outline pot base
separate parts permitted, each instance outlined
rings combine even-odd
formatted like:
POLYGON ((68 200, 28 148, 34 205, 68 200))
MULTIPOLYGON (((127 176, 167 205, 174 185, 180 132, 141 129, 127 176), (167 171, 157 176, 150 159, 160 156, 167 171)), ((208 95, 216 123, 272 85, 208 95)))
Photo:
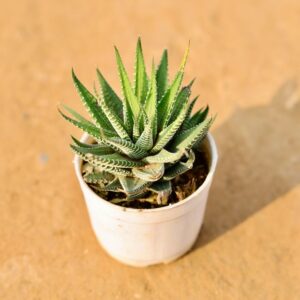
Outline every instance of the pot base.
POLYGON ((196 241, 196 240, 190 245, 185 249, 174 255, 164 260, 150 260, 146 261, 134 260, 129 258, 123 257, 118 256, 120 255, 116 255, 110 251, 97 239, 102 248, 103 248, 108 255, 116 260, 121 263, 129 266, 141 268, 146 267, 152 266, 160 264, 168 264, 173 262, 177 260, 183 256, 191 250, 194 245, 196 241))

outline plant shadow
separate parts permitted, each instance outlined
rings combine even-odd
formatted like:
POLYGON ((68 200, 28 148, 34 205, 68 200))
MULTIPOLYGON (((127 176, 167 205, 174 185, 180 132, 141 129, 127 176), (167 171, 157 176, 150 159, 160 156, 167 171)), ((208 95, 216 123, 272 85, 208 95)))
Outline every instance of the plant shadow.
POLYGON ((213 132, 219 151, 219 162, 209 198, 204 224, 192 251, 212 241, 229 230, 236 226, 280 196, 285 194, 300 182, 300 98, 296 80, 289 80, 282 85, 275 94, 268 105, 236 110, 226 122, 213 132))

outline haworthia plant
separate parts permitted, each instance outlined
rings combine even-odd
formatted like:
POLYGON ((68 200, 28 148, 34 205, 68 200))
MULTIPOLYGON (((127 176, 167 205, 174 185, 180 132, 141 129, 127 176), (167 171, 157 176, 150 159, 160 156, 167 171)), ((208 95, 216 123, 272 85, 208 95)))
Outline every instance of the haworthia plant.
POLYGON ((158 205, 167 205, 168 197, 172 191, 172 180, 176 177, 193 168, 195 160, 195 151, 207 133, 214 119, 208 116, 209 108, 203 108, 192 114, 193 108, 197 98, 189 101, 193 81, 185 86, 181 87, 184 73, 184 69, 189 51, 188 47, 180 67, 173 80, 169 83, 168 76, 168 51, 164 50, 158 66, 152 63, 151 75, 147 74, 142 47, 141 40, 138 39, 136 50, 134 82, 131 82, 120 55, 119 50, 115 48, 116 58, 123 96, 119 97, 111 87, 100 71, 96 70, 99 83, 99 92, 95 86, 93 94, 82 84, 72 70, 72 75, 75 86, 85 107, 91 118, 91 122, 67 106, 62 106, 71 117, 60 111, 61 115, 68 121, 90 135, 94 140, 94 144, 86 144, 73 137, 72 150, 85 161, 83 179, 99 192, 117 192, 124 193, 124 197, 112 199, 112 203, 120 203, 134 199, 144 201, 147 193, 150 193, 147 201, 154 202, 158 205))

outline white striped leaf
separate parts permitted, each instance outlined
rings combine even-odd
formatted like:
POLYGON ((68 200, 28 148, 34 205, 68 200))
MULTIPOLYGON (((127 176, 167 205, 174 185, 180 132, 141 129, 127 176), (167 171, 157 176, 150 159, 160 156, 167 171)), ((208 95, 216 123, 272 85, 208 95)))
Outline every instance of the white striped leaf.
POLYGON ((121 138, 113 138, 109 139, 106 139, 102 141, 107 145, 111 147, 118 152, 122 153, 133 159, 140 159, 146 156, 147 152, 138 146, 129 141, 120 139, 121 138))
POLYGON ((141 148, 146 151, 150 150, 153 146, 153 129, 151 125, 151 123, 147 123, 145 127, 143 132, 138 139, 136 143, 136 145, 140 147, 141 148))
POLYGON ((195 104, 198 99, 199 96, 196 96, 189 104, 188 110, 186 116, 186 117, 180 129, 180 130, 184 130, 188 129, 188 125, 191 114, 195 104))
MULTIPOLYGON (((102 74, 99 70, 98 68, 97 70, 97 75, 98 79, 101 89, 102 96, 109 105, 116 115, 121 117, 122 116, 123 108, 123 104, 121 100, 111 87, 102 74)), ((98 98, 100 98, 99 95, 98 98)))
POLYGON ((144 61, 143 53, 142 49, 141 40, 139 37, 138 40, 136 48, 136 52, 135 71, 135 94, 139 102, 142 103, 145 101, 148 89, 148 78, 146 73, 146 69, 144 61))
POLYGON ((145 111, 150 127, 151 125, 153 139, 155 139, 157 134, 157 92, 156 75, 155 66, 153 61, 152 65, 152 69, 151 80, 150 88, 145 105, 145 111))
POLYGON ((116 60, 117 62, 120 77, 122 88, 123 94, 129 105, 131 111, 133 115, 134 119, 137 119, 140 111, 140 105, 138 100, 131 86, 128 75, 126 71, 119 53, 118 49, 115 47, 116 60))
POLYGON ((102 146, 104 145, 98 144, 91 145, 80 143, 79 141, 72 137, 73 141, 77 144, 72 146, 76 147, 76 149, 82 153, 88 154, 101 155, 106 155, 115 153, 115 151, 111 148, 107 146, 102 146))
POLYGON ((176 98, 173 108, 173 109, 168 112, 167 121, 167 123, 168 125, 174 121, 178 116, 185 103, 187 103, 189 97, 191 93, 191 87, 194 81, 194 80, 187 86, 182 88, 177 97, 176 98))
POLYGON ((80 122, 89 126, 95 126, 94 124, 86 119, 74 110, 68 106, 64 104, 62 104, 63 108, 69 113, 78 121, 80 121, 80 122))
POLYGON ((191 150, 190 149, 188 160, 185 162, 178 162, 175 164, 166 169, 166 170, 163 177, 164 180, 170 180, 181 174, 182 174, 191 169, 192 169, 195 159, 195 155, 193 151, 191 150))
POLYGON ((160 62, 159 66, 158 66, 156 74, 157 90, 157 96, 158 102, 161 100, 167 89, 168 83, 168 53, 166 49, 163 52, 160 62))
POLYGON ((172 142, 169 148, 170 150, 174 151, 177 149, 187 150, 193 147, 193 145, 203 138, 207 133, 210 127, 214 120, 213 118, 210 118, 203 121, 203 122, 196 126, 184 131, 180 134, 175 137, 172 142))
POLYGON ((168 113, 169 111, 173 111, 173 107, 178 93, 181 85, 184 73, 184 69, 186 62, 189 50, 189 46, 185 53, 183 60, 181 64, 180 69, 177 73, 172 83, 166 92, 161 100, 158 105, 158 114, 160 122, 159 123, 159 129, 161 129, 167 127, 167 123, 168 113))
POLYGON ((159 133, 156 144, 154 146, 151 151, 151 153, 155 153, 159 151, 163 148, 169 143, 176 133, 185 119, 186 114, 187 110, 187 105, 185 105, 182 109, 176 120, 172 123, 169 126, 159 133))
POLYGON ((150 163, 173 163, 180 159, 184 153, 183 151, 171 152, 167 151, 166 149, 162 149, 160 152, 155 155, 151 156, 148 156, 142 160, 145 162, 150 163))
POLYGON ((111 182, 106 185, 100 185, 102 186, 96 185, 98 186, 93 186, 95 189, 101 192, 105 192, 109 191, 114 192, 120 192, 122 191, 122 187, 120 183, 118 178, 113 179, 111 182))
POLYGON ((133 168, 132 171, 133 175, 145 181, 149 181, 152 182, 157 181, 163 176, 164 170, 164 164, 161 164, 158 163, 154 164, 149 164, 142 168, 133 168))
POLYGON ((106 101, 104 97, 101 97, 99 100, 100 105, 104 113, 108 119, 110 123, 119 136, 121 138, 130 140, 130 138, 123 124, 121 119, 119 118, 117 114, 114 113, 110 106, 106 101))
MULTIPOLYGON (((99 183, 103 184, 102 183, 107 181, 107 176, 105 172, 102 172, 98 173, 94 173, 86 174, 82 177, 84 178, 85 182, 90 183, 95 183, 93 184, 99 183)), ((112 176, 114 175, 109 174, 112 176)))
POLYGON ((106 116, 102 110, 97 104, 97 100, 87 89, 79 80, 76 76, 73 70, 72 71, 72 75, 74 83, 75 86, 85 107, 92 118, 95 122, 97 126, 102 128, 105 129, 114 131, 114 130, 106 116))
POLYGON ((138 178, 133 177, 129 177, 119 176, 119 180, 122 186, 124 191, 127 195, 132 194, 139 194, 145 191, 146 189, 151 183, 138 178))
POLYGON ((71 145, 71 148, 77 153, 75 154, 80 154, 81 158, 90 163, 94 166, 99 166, 106 165, 110 167, 130 168, 137 167, 141 167, 145 165, 145 163, 141 161, 136 161, 131 159, 127 157, 125 157, 117 153, 102 155, 96 155, 84 152, 81 151, 82 147, 74 146, 76 145, 71 145))
POLYGON ((154 182, 148 189, 156 193, 161 193, 163 192, 170 193, 172 192, 172 188, 171 181, 165 180, 159 180, 161 181, 154 182))
POLYGON ((84 131, 96 139, 100 139, 101 137, 100 129, 93 125, 89 125, 73 119, 67 116, 59 110, 58 110, 60 114, 61 114, 63 118, 78 128, 84 131))

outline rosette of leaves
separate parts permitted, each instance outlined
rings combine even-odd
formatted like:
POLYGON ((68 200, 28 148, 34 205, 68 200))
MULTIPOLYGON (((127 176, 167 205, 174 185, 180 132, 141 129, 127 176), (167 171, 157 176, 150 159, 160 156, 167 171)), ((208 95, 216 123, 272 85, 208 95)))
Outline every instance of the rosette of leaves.
POLYGON ((113 203, 136 200, 147 201, 161 205, 166 205, 173 188, 172 179, 192 169, 195 161, 195 151, 207 133, 213 121, 213 117, 208 117, 208 106, 192 113, 197 97, 190 101, 191 89, 193 81, 186 86, 181 87, 189 48, 187 49, 180 67, 173 80, 169 83, 168 76, 168 51, 164 50, 158 67, 152 62, 151 74, 147 75, 140 38, 138 39, 136 51, 134 83, 132 84, 122 61, 119 51, 115 48, 116 59, 123 97, 118 96, 98 69, 97 74, 99 85, 99 91, 95 86, 93 94, 86 88, 72 71, 73 80, 82 102, 90 116, 92 121, 86 119, 68 106, 63 106, 71 117, 60 111, 63 117, 72 124, 89 134, 95 142, 91 144, 84 143, 73 137, 72 149, 85 163, 83 169, 83 178, 91 187, 102 195, 112 192, 124 196, 113 199, 113 203))

